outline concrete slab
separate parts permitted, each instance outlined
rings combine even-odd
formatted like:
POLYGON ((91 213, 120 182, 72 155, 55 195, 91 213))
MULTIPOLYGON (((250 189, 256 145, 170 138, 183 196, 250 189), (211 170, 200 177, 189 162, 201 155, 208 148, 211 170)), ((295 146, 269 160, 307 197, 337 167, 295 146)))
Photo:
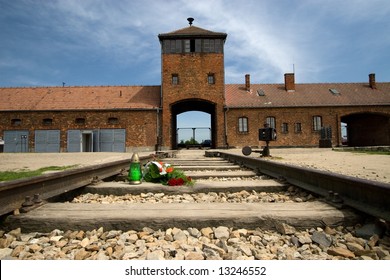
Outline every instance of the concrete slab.
POLYGON ((228 227, 254 229, 259 227, 265 229, 275 229, 276 223, 286 223, 299 229, 322 227, 326 225, 333 227, 341 224, 345 226, 355 224, 359 219, 353 212, 346 210, 339 210, 321 202, 307 202, 305 203, 249 203, 231 204, 227 203, 199 204, 180 204, 176 203, 168 204, 159 203, 155 204, 93 204, 53 203, 46 204, 28 213, 10 216, 5 221, 5 227, 14 229, 20 227, 23 232, 49 232, 55 229, 74 230, 90 230, 102 227, 106 230, 140 230, 146 226, 155 229, 164 229, 173 227, 184 228, 193 227, 197 228, 212 227, 223 225, 228 227))
POLYGON ((207 165, 199 166, 201 165, 193 166, 175 165, 177 168, 183 171, 191 171, 195 169, 199 171, 201 170, 208 171, 206 170, 221 171, 233 171, 231 170, 237 171, 241 169, 241 167, 236 165, 207 165))
POLYGON ((195 179, 205 179, 217 177, 219 178, 223 177, 227 178, 238 177, 252 177, 257 175, 256 172, 252 171, 237 170, 233 171, 187 171, 185 174, 195 179))
POLYGON ((274 180, 242 180, 238 181, 204 181, 196 182, 194 186, 191 187, 187 186, 182 186, 178 187, 174 186, 167 186, 159 184, 144 182, 138 185, 131 185, 126 182, 103 182, 97 185, 89 185, 84 188, 84 192, 95 193, 105 195, 124 195, 129 193, 133 194, 148 193, 162 193, 173 194, 209 192, 238 192, 243 190, 250 191, 254 190, 258 192, 278 192, 286 189, 285 185, 274 180))

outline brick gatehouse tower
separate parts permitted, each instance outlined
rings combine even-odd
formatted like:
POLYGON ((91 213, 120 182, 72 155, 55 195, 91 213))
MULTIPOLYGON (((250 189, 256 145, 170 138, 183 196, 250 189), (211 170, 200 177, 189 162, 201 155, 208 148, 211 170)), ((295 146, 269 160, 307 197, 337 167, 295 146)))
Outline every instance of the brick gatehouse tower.
POLYGON ((224 45, 227 35, 226 33, 214 32, 203 29, 192 25, 194 18, 188 18, 189 26, 185 28, 168 33, 158 35, 161 45, 161 52, 162 56, 161 61, 162 66, 161 81, 161 104, 162 110, 161 131, 159 143, 163 148, 171 148, 175 149, 177 146, 177 115, 189 111, 200 111, 210 114, 211 120, 211 137, 212 147, 220 147, 225 146, 226 140, 226 130, 224 116, 225 90, 224 67, 224 45))

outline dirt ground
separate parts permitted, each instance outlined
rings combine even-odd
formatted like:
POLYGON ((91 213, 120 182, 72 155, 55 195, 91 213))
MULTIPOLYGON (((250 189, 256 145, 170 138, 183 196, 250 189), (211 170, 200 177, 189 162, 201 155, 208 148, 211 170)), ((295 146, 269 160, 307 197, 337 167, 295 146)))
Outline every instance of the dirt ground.
MULTIPOLYGON (((346 151, 338 151, 326 148, 296 148, 290 149, 271 149, 271 157, 269 160, 316 169, 326 171, 352 176, 360 178, 390 183, 390 155, 380 155, 361 153, 346 151)), ((251 156, 258 156, 258 154, 256 155, 251 154, 251 156)))
MULTIPOLYGON (((390 155, 376 155, 333 150, 330 148, 288 148, 284 149, 271 149, 271 158, 267 159, 279 162, 312 168, 372 180, 390 183, 390 155)), ((0 153, 0 171, 27 169, 33 170, 49 166, 69 166, 71 165, 84 166, 108 162, 116 160, 131 158, 132 153, 0 153)), ((204 150, 183 150, 179 152, 180 157, 192 153, 204 154, 204 150)), ((240 149, 226 151, 238 154, 242 154, 240 149)), ((255 157, 259 157, 259 153, 253 153, 249 156, 255 157)), ((145 153, 139 153, 140 156, 150 154, 150 152, 145 153)))

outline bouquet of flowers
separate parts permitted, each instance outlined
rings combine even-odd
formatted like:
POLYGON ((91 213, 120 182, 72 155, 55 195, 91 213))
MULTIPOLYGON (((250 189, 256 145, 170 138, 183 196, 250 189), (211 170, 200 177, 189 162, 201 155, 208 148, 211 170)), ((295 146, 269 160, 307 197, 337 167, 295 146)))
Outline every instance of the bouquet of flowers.
POLYGON ((143 176, 143 180, 147 182, 160 183, 164 185, 175 186, 179 186, 184 185, 193 186, 194 182, 190 177, 185 175, 184 172, 175 168, 171 165, 166 163, 151 161, 146 164, 144 168, 143 176))

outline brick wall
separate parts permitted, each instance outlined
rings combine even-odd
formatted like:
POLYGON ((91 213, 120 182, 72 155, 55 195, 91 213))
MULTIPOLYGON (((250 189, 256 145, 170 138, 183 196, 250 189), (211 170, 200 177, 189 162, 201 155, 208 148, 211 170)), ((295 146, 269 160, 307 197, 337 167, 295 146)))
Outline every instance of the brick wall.
POLYGON ((157 118, 157 114, 155 110, 139 111, 117 110, 119 111, 62 111, 30 112, 2 112, 0 120, 0 137, 4 137, 4 130, 30 130, 29 141, 30 150, 34 149, 34 130, 61 130, 61 150, 65 152, 67 145, 67 131, 71 129, 82 130, 105 129, 126 129, 126 147, 128 151, 136 147, 141 147, 153 150, 156 143, 157 118), (112 124, 108 123, 108 118, 117 118, 119 122, 112 124), (52 124, 48 125, 43 124, 43 119, 52 119, 52 124), (79 124, 75 122, 77 118, 85 119, 85 124, 79 124), (12 125, 12 119, 20 119, 21 123, 17 125, 12 125))
MULTIPOLYGON (((241 109, 229 109, 227 113, 228 139, 229 146, 241 147, 246 146, 262 146, 266 143, 262 141, 258 141, 258 129, 263 127, 267 117, 274 117, 276 121, 277 140, 270 142, 270 146, 305 146, 307 147, 318 146, 321 132, 313 130, 313 116, 322 116, 322 126, 328 127, 332 127, 332 145, 341 145, 341 126, 340 128, 341 117, 353 114, 361 114, 366 112, 377 114, 389 114, 389 109, 384 106, 373 106, 371 107, 323 107, 301 108, 287 108, 241 109), (238 119, 241 117, 248 117, 248 133, 238 133, 238 119), (302 131, 297 134, 294 130, 294 123, 300 123, 302 131), (283 133, 281 128, 283 123, 287 123, 288 127, 288 132, 283 133)), ((383 140, 383 135, 389 129, 382 129, 378 137, 384 141, 381 142, 389 142, 388 138, 383 140)), ((370 121, 361 123, 367 127, 375 118, 374 116, 370 121)), ((389 124, 381 122, 382 126, 390 128, 389 124)))
POLYGON ((174 139, 172 139, 172 122, 171 105, 181 100, 188 100, 192 99, 208 101, 215 104, 215 124, 214 135, 216 142, 216 146, 223 146, 224 124, 223 112, 224 96, 224 65, 223 54, 207 53, 192 53, 188 54, 164 54, 162 60, 163 68, 162 72, 163 112, 162 120, 163 128, 163 146, 168 147, 172 147, 174 139), (180 82, 176 85, 172 85, 172 74, 177 74, 180 82), (213 74, 215 78, 215 84, 210 85, 208 82, 208 74, 213 74))

